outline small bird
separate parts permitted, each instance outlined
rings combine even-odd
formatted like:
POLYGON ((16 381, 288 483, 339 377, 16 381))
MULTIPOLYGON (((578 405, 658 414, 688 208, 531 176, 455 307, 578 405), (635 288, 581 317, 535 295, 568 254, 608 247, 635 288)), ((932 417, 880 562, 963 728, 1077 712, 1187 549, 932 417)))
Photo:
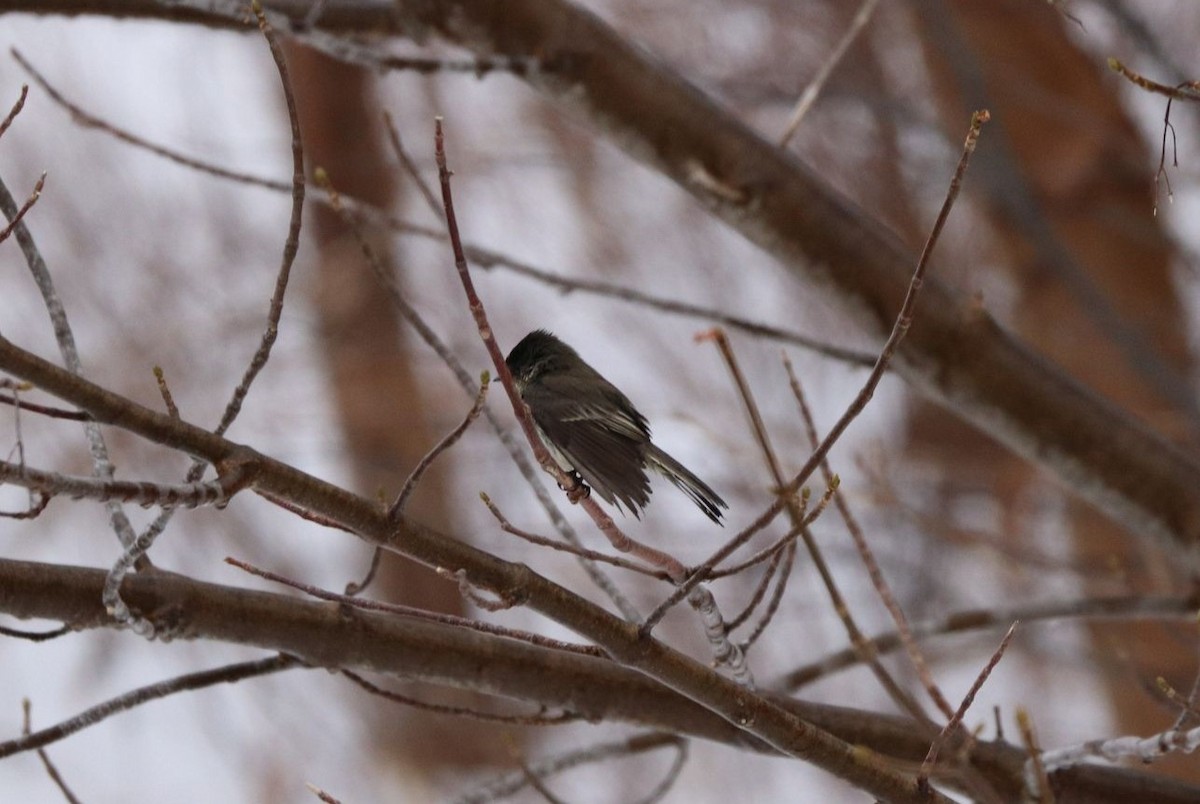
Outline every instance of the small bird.
POLYGON ((637 518, 648 503, 651 490, 646 468, 656 470, 681 490, 712 520, 721 525, 722 510, 729 507, 709 486, 652 442, 648 422, 623 393, 585 362, 574 349, 541 328, 528 334, 514 347, 506 359, 517 389, 528 407, 545 444, 563 471, 576 473, 608 503, 625 507, 637 518))

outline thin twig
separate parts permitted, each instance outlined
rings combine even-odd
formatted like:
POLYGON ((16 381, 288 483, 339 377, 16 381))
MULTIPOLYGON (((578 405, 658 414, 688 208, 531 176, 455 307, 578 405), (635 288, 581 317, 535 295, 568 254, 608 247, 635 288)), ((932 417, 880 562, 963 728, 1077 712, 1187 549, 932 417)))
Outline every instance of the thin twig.
POLYGON ((518 766, 527 784, 548 804, 567 804, 548 788, 539 774, 532 769, 526 761, 523 753, 512 736, 506 733, 504 736, 510 756, 518 766))
MULTIPOLYGON (((72 329, 60 296, 56 289, 48 267, 30 231, 23 221, 17 219, 13 232, 32 276, 40 292, 54 331, 55 339, 67 370, 82 377, 82 365, 72 329)), ((89 419, 82 421, 92 460, 93 475, 104 480, 112 479, 114 472, 101 430, 95 422, 89 419)), ((112 502, 107 505, 109 521, 121 544, 126 548, 134 542, 136 537, 131 524, 118 503, 112 502)), ((7 186, 0 179, 0 210, 11 223, 16 217, 19 210, 7 186)))
POLYGON ((291 133, 292 173, 292 205, 288 230, 272 297, 269 305, 266 328, 258 348, 244 373, 241 381, 235 390, 215 431, 222 436, 233 423, 252 384, 268 361, 277 336, 292 266, 298 251, 306 184, 304 174, 304 153, 295 96, 282 48, 258 1, 252 0, 252 6, 261 32, 267 44, 276 67, 285 101, 291 133))
POLYGON ((249 483, 252 473, 248 467, 236 466, 214 480, 202 483, 168 484, 143 481, 102 480, 92 476, 72 476, 40 470, 7 461, 0 461, 0 481, 35 491, 46 497, 65 495, 75 499, 89 499, 101 502, 118 501, 124 503, 133 503, 143 507, 160 506, 164 508, 193 508, 210 505, 223 507, 234 494, 249 483))
MULTIPOLYGON (((342 198, 322 171, 316 171, 316 181, 325 190, 328 203, 350 229, 365 259, 380 282, 388 291, 397 310, 418 335, 449 369, 465 392, 473 396, 477 391, 471 376, 446 344, 429 325, 401 291, 393 274, 387 270, 364 235, 358 222, 345 206, 342 198)), ((526 451, 489 406, 484 406, 483 415, 557 530, 567 542, 582 549, 582 543, 578 535, 559 510, 554 500, 545 489, 526 451)), ((592 581, 613 603, 627 620, 637 620, 640 616, 636 608, 607 575, 593 562, 580 558, 581 566, 592 581)))
POLYGON ((20 91, 18 99, 0 124, 0 139, 5 134, 12 124, 23 108, 27 97, 29 88, 27 84, 23 84, 20 91))
POLYGON ((522 641, 534 645, 567 652, 599 657, 605 655, 599 648, 560 641, 536 634, 495 625, 455 615, 433 612, 425 609, 355 597, 347 594, 340 594, 301 582, 231 557, 225 557, 224 562, 251 574, 298 590, 312 597, 337 603, 360 610, 381 612, 453 626, 522 641))
MULTIPOLYGON (((51 779, 70 804, 80 804, 79 800, 68 786, 58 770, 49 757, 44 748, 38 748, 37 753, 51 779)), ((22 735, 28 737, 31 733, 31 701, 27 698, 22 699, 23 716, 22 735)))
MULTIPOLYGON (((782 567, 768 603, 758 621, 747 636, 739 643, 743 651, 747 651, 765 632, 779 610, 791 576, 794 568, 797 549, 796 544, 792 543, 780 554, 782 567)), ((735 627, 731 621, 731 627, 735 627)), ((766 584, 761 587, 765 588, 766 584)))
POLYGON ((870 20, 878 4, 878 0, 863 0, 849 27, 801 95, 779 141, 779 147, 786 147, 798 128, 804 117, 815 102, 819 94, 853 42, 870 20))
POLYGON ((384 689, 372 683, 357 673, 343 668, 337 672, 367 692, 390 701, 437 714, 459 717, 486 722, 522 726, 546 726, 559 725, 579 721, 582 716, 574 713, 563 712, 553 715, 538 714, 534 715, 507 715, 485 712, 471 708, 446 705, 427 702, 397 692, 384 689))
POLYGON ((1146 91, 1162 95, 1172 99, 1191 101, 1200 101, 1200 81, 1191 81, 1183 82, 1174 86, 1169 86, 1153 81, 1130 69, 1118 59, 1110 57, 1107 62, 1110 69, 1146 91))
MULTIPOLYGON (((305 786, 324 804, 342 804, 341 800, 338 799, 321 788, 306 781, 305 786)), ((321 4, 320 0, 317 1, 316 6, 321 4)))
POLYGON ((403 146, 399 131, 391 114, 385 111, 383 115, 392 148, 405 171, 416 186, 423 200, 436 218, 443 219, 444 213, 437 199, 431 186, 425 180, 416 164, 403 146))
POLYGON ((1029 713, 1023 708, 1019 708, 1016 713, 1018 726, 1027 755, 1026 782, 1027 792, 1030 797, 1035 797, 1039 804, 1054 804, 1055 798, 1046 768, 1042 761, 1041 752, 1029 713))
POLYGON ((1198 672, 1194 679, 1189 695, 1184 699, 1175 701, 1182 709, 1172 727, 1172 731, 1181 732, 1190 718, 1200 720, 1200 712, 1197 708, 1197 703, 1200 699, 1200 672, 1198 672))
MULTIPOLYGON (((563 276, 472 243, 464 243, 465 254, 479 267, 487 271, 498 267, 558 289, 565 293, 580 292, 621 300, 667 313, 705 321, 755 336, 787 343, 856 367, 869 368, 875 364, 875 357, 868 353, 836 346, 791 330, 766 324, 672 298, 660 297, 610 282, 563 276)), ((247 174, 192 157, 140 137, 94 115, 68 100, 59 92, 14 49, 13 56, 55 103, 63 107, 79 125, 104 132, 123 142, 185 167, 219 178, 280 193, 292 193, 290 183, 247 174)), ((354 215, 370 222, 386 226, 396 232, 439 242, 449 242, 445 231, 415 224, 393 217, 373 206, 353 199, 342 199, 342 203, 354 215)), ((317 197, 312 200, 319 204, 333 206, 331 198, 317 197)))
POLYGON ((0 743, 0 759, 19 753, 40 748, 94 725, 116 714, 127 711, 142 704, 178 693, 192 691, 224 683, 231 683, 305 665, 291 656, 279 654, 266 659, 232 664, 208 670, 179 676, 165 681, 135 689, 90 708, 67 720, 20 738, 0 743))
MULTIPOLYGON (((974 112, 959 162, 949 186, 945 200, 919 258, 903 302, 890 334, 881 351, 872 370, 857 395, 820 444, 811 454, 802 468, 790 482, 780 490, 774 502, 739 534, 710 557, 702 566, 715 566, 759 531, 771 523, 787 505, 788 500, 812 474, 852 422, 860 415, 872 397, 896 350, 911 326, 916 303, 923 285, 930 257, 961 188, 963 178, 977 144, 982 125, 991 118, 986 109, 974 112)), ((703 582, 705 576, 695 572, 683 585, 686 586, 703 582)))
POLYGON ((773 555, 766 569, 757 584, 751 596, 743 610, 737 615, 730 619, 728 626, 731 631, 737 628, 750 618, 764 598, 774 579, 785 556, 789 556, 789 565, 794 558, 794 544, 786 550, 773 555))
POLYGON ((0 404, 14 406, 19 404, 21 409, 51 418, 72 421, 89 421, 93 418, 87 413, 76 410, 68 410, 41 405, 18 399, 14 396, 0 395, 0 404))
MULTIPOLYGON (((402 515, 408 500, 419 484, 424 474, 437 458, 459 440, 473 422, 478 418, 485 401, 490 379, 488 373, 481 374, 479 389, 472 405, 462 422, 433 447, 418 463, 407 479, 388 512, 389 519, 396 522, 402 515)), ((366 590, 373 581, 381 564, 383 550, 382 546, 376 546, 373 551, 371 562, 367 572, 360 581, 346 585, 345 594, 352 596, 359 594, 366 590)))
POLYGON ((466 570, 461 568, 453 571, 443 567, 437 567, 436 571, 438 575, 457 584, 460 593, 465 600, 483 610, 490 612, 501 611, 516 607, 521 601, 517 593, 511 593, 499 590, 494 591, 496 598, 487 598, 477 590, 476 586, 472 583, 466 570))
POLYGON ((0 244, 8 239, 14 231, 15 227, 19 225, 27 213, 39 199, 44 188, 47 173, 43 172, 40 176, 26 200, 11 219, 9 224, 0 230, 0 244))
MULTIPOLYGON (((676 776, 675 766, 680 764, 680 757, 686 758, 686 741, 675 735, 664 732, 653 731, 639 733, 624 739, 573 750, 531 763, 530 767, 538 777, 544 779, 556 774, 584 765, 598 763, 614 759, 621 759, 664 748, 677 748, 678 754, 668 778, 676 776)), ((486 804, 515 795, 528 785, 528 780, 522 772, 505 774, 475 791, 459 798, 455 804, 486 804)))
POLYGON ((486 371, 481 375, 479 387, 472 405, 461 422, 433 447, 419 462, 407 479, 388 512, 389 519, 396 520, 403 512, 408 499, 419 484, 424 474, 437 458, 459 440, 470 426, 479 416, 485 402, 491 376, 486 371))
POLYGON ((533 544, 562 552, 566 552, 589 560, 608 564, 662 580, 670 580, 665 572, 648 567, 643 564, 631 561, 597 551, 546 538, 514 526, 487 494, 481 493, 480 497, 503 531, 533 544))
POLYGON ((486 311, 475 289, 460 237, 450 184, 451 173, 447 166, 442 121, 440 117, 435 120, 435 157, 437 162, 447 229, 449 234, 457 272, 480 336, 538 463, 584 510, 617 551, 630 553, 647 562, 666 571, 677 584, 686 578, 686 570, 678 560, 666 553, 633 540, 620 529, 605 510, 588 495, 578 495, 579 481, 564 471, 552 457, 538 434, 527 406, 520 396, 488 320, 486 311))
MULTIPOLYGON (((980 672, 958 707, 931 745, 918 774, 918 784, 924 788, 928 788, 928 778, 941 750, 950 736, 960 728, 963 719, 979 691, 1001 659, 1015 633, 1018 623, 1013 622, 988 662, 980 672)), ((968 734, 968 742, 963 752, 970 750, 971 739, 968 734)))
MULTIPOLYGON (((995 629, 1017 620, 1026 624, 1064 619, 1099 621, 1177 620, 1195 622, 1196 601, 1184 598, 1135 596, 1038 603, 1006 609, 971 609, 953 613, 944 617, 910 623, 910 631, 915 638, 923 638, 995 629)), ((856 649, 844 649, 812 663, 796 668, 774 684, 772 688, 794 692, 800 688, 839 671, 855 666, 862 661, 856 649)), ((868 639, 873 652, 883 655, 904 648, 898 632, 892 631, 868 639)))
POLYGON ((153 373, 155 377, 156 383, 168 413, 172 418, 177 419, 181 418, 179 410, 165 377, 165 372, 161 367, 157 365, 153 367, 153 373))

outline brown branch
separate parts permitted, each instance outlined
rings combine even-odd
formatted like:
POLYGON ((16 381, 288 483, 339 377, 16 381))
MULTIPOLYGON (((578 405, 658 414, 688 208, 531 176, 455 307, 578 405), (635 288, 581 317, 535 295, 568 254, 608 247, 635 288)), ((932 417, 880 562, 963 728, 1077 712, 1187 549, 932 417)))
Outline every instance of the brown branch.
POLYGON ((663 580, 670 580, 664 571, 652 569, 642 564, 630 561, 596 551, 542 537, 514 526, 487 494, 481 493, 480 497, 503 531, 535 545, 578 556, 587 560, 605 563, 634 572, 663 580))
POLYGON ((392 702, 433 713, 493 723, 500 723, 517 726, 549 726, 577 722, 581 718, 574 713, 564 712, 553 715, 546 715, 542 713, 527 715, 507 715, 486 712, 471 708, 438 704, 419 700, 413 697, 379 687, 353 671, 342 669, 340 674, 368 693, 392 702))
POLYGON ((490 380, 489 374, 485 372, 481 375, 478 392, 471 406, 461 422, 444 437, 420 460, 407 479, 388 512, 389 518, 394 519, 401 515, 408 499, 419 484, 424 474, 438 457, 460 440, 470 426, 479 416, 485 402, 490 380))
MULTIPOLYGON (((141 611, 166 611, 186 625, 189 638, 223 641, 293 655, 309 666, 350 668, 457 687, 578 712, 590 720, 623 721, 757 751, 774 751, 721 717, 641 672, 604 659, 565 653, 453 627, 363 612, 348 621, 340 606, 194 581, 170 572, 129 575, 122 590, 127 600, 141 611)), ((62 621, 77 629, 114 626, 100 600, 105 571, 0 559, 0 612, 23 618, 36 617, 62 621)), ((863 748, 912 763, 919 763, 929 745, 909 719, 813 703, 782 696, 768 696, 771 702, 863 748)), ((1134 770, 1080 766, 1054 771, 1053 782, 1092 804, 1119 804, 1133 800, 1153 800, 1158 804, 1191 804, 1200 798, 1199 789, 1134 770)), ((977 744, 970 761, 1006 796, 1014 800, 1022 794, 1025 754, 1021 749, 993 742, 977 744)), ((728 688, 744 698, 756 698, 730 684, 728 688)), ((657 653, 654 641, 642 646, 657 653)))
POLYGON ((922 764, 918 777, 922 785, 927 784, 928 776, 942 749, 951 735, 961 727, 962 721, 979 691, 1003 656, 1015 632, 1018 623, 1014 622, 1010 627, 985 666, 982 668, 958 707, 931 745, 928 753, 922 764))
POLYGON ((47 173, 43 172, 25 201, 10 220, 9 224, 0 230, 0 244, 10 237, 16 227, 21 224, 24 217, 39 199, 44 188, 47 173))
POLYGON ((60 409, 28 402, 24 400, 20 400, 15 396, 8 396, 0 395, 0 404, 18 407, 22 410, 31 412, 51 418, 70 421, 85 421, 91 419, 85 412, 60 409))
POLYGON ((11 126, 17 116, 23 109, 28 93, 28 84, 23 84, 18 98, 9 112, 0 123, 0 139, 4 135, 11 126))
MULTIPOLYGON (((317 180, 325 190, 331 207, 346 222, 358 244, 364 258, 381 283, 388 291, 396 308, 405 320, 454 375, 460 386, 470 395, 476 392, 472 379, 462 364, 402 293, 392 273, 387 270, 364 235, 357 221, 344 205, 343 200, 322 171, 317 171, 317 180)), ((577 547, 583 547, 580 540, 544 488, 526 452, 499 419, 490 407, 484 406, 483 415, 563 538, 577 547)), ((637 610, 604 572, 592 562, 581 559, 582 567, 594 584, 602 590, 628 620, 638 619, 637 610)))
POLYGON ((442 120, 438 117, 435 121, 435 158, 437 162, 442 193, 443 208, 457 273, 481 339, 493 363, 494 368, 507 394, 515 415, 532 449, 538 464, 555 479, 571 501, 581 506, 616 550, 630 553, 654 566, 665 570, 675 583, 681 583, 686 576, 686 570, 678 560, 666 553, 632 539, 619 528, 608 513, 586 493, 582 493, 580 481, 562 469, 553 458, 540 437, 528 407, 520 396, 488 320, 485 308, 475 289, 463 247, 454 208, 450 179, 452 174, 448 168, 445 150, 442 120))
POLYGON ((339 603, 348 607, 365 611, 374 611, 409 617, 523 641, 540 647, 598 657, 604 655, 596 647, 564 642, 533 633, 504 627, 460 616, 435 612, 405 605, 359 598, 349 593, 339 594, 297 581, 286 576, 263 569, 231 557, 225 557, 225 563, 251 574, 298 590, 315 598, 339 603))
POLYGON ((1200 81, 1189 81, 1170 86, 1153 81, 1130 69, 1118 59, 1110 57, 1107 62, 1110 69, 1119 74, 1140 88, 1149 92, 1162 95, 1174 100, 1200 101, 1200 81))
POLYGON ((267 44, 278 73, 285 101, 291 136, 292 172, 292 204, 288 229, 267 317, 267 323, 259 345, 227 405, 215 432, 219 434, 225 433, 237 417, 253 382, 269 360, 277 335, 292 266, 298 251, 305 195, 304 154, 296 102, 289 73, 280 44, 264 13, 258 0, 252 0, 252 7, 258 22, 258 26, 267 44))
POLYGON ((116 421, 125 429, 151 439, 172 444, 213 463, 242 451, 255 462, 255 487, 313 508, 374 544, 385 544, 431 567, 463 569, 472 584, 488 588, 502 598, 518 598, 531 607, 546 614, 602 647, 617 660, 649 674, 709 707, 732 723, 744 724, 751 733, 772 743, 785 753, 802 756, 869 789, 887 790, 887 795, 909 801, 912 782, 755 695, 691 659, 643 635, 623 621, 520 564, 502 561, 468 544, 407 520, 393 524, 380 504, 369 501, 205 431, 120 397, 17 347, 0 334, 0 368, 90 412, 98 422, 116 421))
MULTIPOLYGON (((1067 619, 1086 621, 1165 621, 1195 622, 1197 604, 1196 600, 1179 597, 1149 597, 1135 596, 1044 602, 1004 609, 974 609, 953 613, 944 617, 911 623, 911 634, 917 638, 975 632, 1000 628, 1016 620, 1026 624, 1067 619)), ((854 666, 862 660, 856 649, 846 649, 791 671, 776 684, 776 688, 793 691, 834 673, 854 666)), ((881 655, 903 648, 900 633, 893 631, 869 639, 871 649, 881 655)))

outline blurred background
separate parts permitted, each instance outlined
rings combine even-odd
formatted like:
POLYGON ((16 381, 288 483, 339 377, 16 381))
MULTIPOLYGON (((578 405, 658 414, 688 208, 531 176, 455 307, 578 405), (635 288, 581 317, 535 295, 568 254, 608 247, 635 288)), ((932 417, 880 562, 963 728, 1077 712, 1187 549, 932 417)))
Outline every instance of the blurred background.
MULTIPOLYGON (((933 268, 1067 371, 1182 445, 1195 448, 1198 425, 1193 358, 1198 204, 1195 107, 1171 107, 1180 164, 1165 144, 1173 203, 1157 183, 1166 99, 1140 91, 1105 67, 1110 55, 1165 85, 1195 78, 1200 7, 1188 2, 918 1, 880 4, 788 147, 918 253, 946 190, 973 108, 988 107, 993 117, 933 268)), ((287 48, 310 168, 324 167, 342 192, 436 231, 441 225, 387 144, 386 110, 425 179, 433 183, 432 118, 443 115, 463 239, 563 277, 605 281, 796 331, 839 347, 869 352, 879 345, 847 326, 840 308, 705 212, 693 199, 502 70, 373 73, 290 43, 287 48)), ((72 319, 87 377, 153 408, 162 408, 152 369, 161 365, 185 419, 211 428, 259 342, 288 224, 288 195, 207 175, 83 127, 34 84, 24 111, 0 143, 0 174, 20 199, 47 170, 47 189, 28 219, 72 319)), ((846 495, 910 619, 1112 594, 1179 593, 1184 580, 1169 560, 1067 496, 1055 481, 888 377, 867 411, 831 455, 846 495)), ((300 671, 154 702, 52 746, 49 752, 82 801, 303 801, 308 781, 347 801, 450 801, 514 766, 499 727, 383 705, 329 673, 300 671)), ((311 202, 278 343, 229 436, 364 495, 392 497, 420 457, 463 416, 471 400, 402 320, 339 218, 311 202)), ((715 347, 692 338, 712 323, 581 291, 567 293, 499 266, 474 273, 504 350, 533 328, 550 328, 630 396, 652 423, 656 441, 730 501, 729 527, 719 532, 682 496, 656 481, 653 507, 629 532, 694 564, 771 502, 770 486, 737 396, 715 347)), ((287 182, 291 142, 277 73, 260 36, 161 23, 5 14, 0 44, 20 51, 68 100, 136 135, 220 167, 287 182)), ((1029 708, 1043 746, 1168 729, 1176 714, 1153 683, 1159 675, 1186 693, 1196 672, 1196 628, 1058 622, 1025 626, 967 718, 991 730, 994 705, 1011 729, 1014 707, 1029 708)), ((850 26, 857 2, 637 2, 583 4, 776 141, 797 99, 850 26)), ((93 632, 41 644, 0 639, 0 739, 20 732, 21 698, 31 698, 35 729, 142 684, 260 654, 220 643, 148 643, 127 633, 93 632)), ((222 563, 227 554, 338 591, 368 567, 367 546, 242 494, 224 511, 182 511, 151 554, 156 564, 204 580, 280 591, 222 563)), ((408 509, 417 518, 604 602, 574 561, 503 535, 476 497, 485 490, 517 525, 548 534, 548 524, 492 433, 480 423, 431 469, 408 509)), ((783 348, 795 363, 823 432, 836 420, 866 375, 860 368, 795 346, 733 332, 730 337, 786 467, 799 468, 809 448, 779 357, 783 348)), ((669 800, 858 801, 863 796, 805 765, 696 742, 669 800)), ((488 366, 444 243, 375 226, 369 234, 412 303, 473 375, 488 366)), ((846 637, 803 552, 775 623, 749 656, 761 683, 847 645, 846 637)), ((120 553, 101 505, 55 504, 37 521, 0 520, 0 550, 7 557, 107 568, 120 553)), ((372 595, 567 637, 558 627, 522 609, 480 615, 434 573, 389 555, 372 595)), ((58 355, 46 314, 17 247, 0 245, 0 326, 6 337, 49 358, 58 355)), ((661 779, 672 758, 666 751, 558 776, 549 785, 570 802, 638 801, 661 779)), ((826 515, 814 529, 864 631, 891 627, 840 521, 826 515)), ((83 474, 91 468, 79 426, 21 417, 26 460, 36 467, 83 474)), ((926 639, 936 678, 953 701, 964 693, 1002 634, 926 639)), ((183 478, 187 460, 112 429, 105 431, 121 478, 183 478)), ((870 674, 854 669, 800 690, 806 699, 891 711, 870 674)), ((613 724, 560 726, 514 734, 531 758, 630 733, 613 724)), ((6 800, 60 800, 34 755, 0 761, 6 800)), ((659 636, 704 657, 692 614, 672 614, 659 636)), ((0 107, 7 108, 31 77, 11 58, 0 59, 0 107)), ((466 54, 447 46, 370 42, 390 53, 461 61, 466 54)), ((619 577, 623 590, 647 612, 665 593, 640 577, 619 577)), ((746 603, 754 580, 740 577, 715 588, 734 613, 746 603)), ((1195 763, 1172 759, 1164 770, 1200 782, 1195 763)), ((576 510, 567 511, 592 548, 605 546, 576 510)), ((21 509, 25 494, 0 488, 0 508, 21 509)), ((411 689, 430 701, 471 701, 439 690, 411 689)), ((11 415, 0 417, 6 450, 17 441, 11 415)), ((906 661, 887 662, 915 690, 906 661)), ((489 403, 509 422, 506 401, 489 403)), ((130 511, 138 525, 155 512, 130 511)))

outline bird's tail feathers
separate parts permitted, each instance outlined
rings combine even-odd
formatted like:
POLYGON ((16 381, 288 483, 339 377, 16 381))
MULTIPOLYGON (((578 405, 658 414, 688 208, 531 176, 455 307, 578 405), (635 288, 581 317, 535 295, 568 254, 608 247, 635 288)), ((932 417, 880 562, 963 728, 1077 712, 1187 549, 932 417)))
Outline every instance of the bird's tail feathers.
POLYGON ((650 467, 665 477, 688 496, 711 520, 721 525, 722 509, 727 509, 728 505, 716 492, 680 463, 655 445, 651 444, 646 456, 647 462, 650 467))

